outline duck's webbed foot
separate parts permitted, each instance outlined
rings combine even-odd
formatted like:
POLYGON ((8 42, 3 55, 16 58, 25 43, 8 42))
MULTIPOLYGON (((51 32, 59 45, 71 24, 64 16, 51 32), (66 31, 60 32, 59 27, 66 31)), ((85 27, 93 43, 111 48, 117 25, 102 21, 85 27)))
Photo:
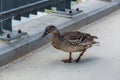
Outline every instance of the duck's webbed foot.
POLYGON ((72 63, 73 59, 72 58, 72 53, 70 51, 69 55, 69 59, 63 60, 61 60, 65 63, 72 63))
POLYGON ((65 63, 72 63, 73 59, 72 58, 71 59, 61 60, 65 63))
POLYGON ((75 62, 78 63, 80 62, 80 59, 76 59, 75 62))

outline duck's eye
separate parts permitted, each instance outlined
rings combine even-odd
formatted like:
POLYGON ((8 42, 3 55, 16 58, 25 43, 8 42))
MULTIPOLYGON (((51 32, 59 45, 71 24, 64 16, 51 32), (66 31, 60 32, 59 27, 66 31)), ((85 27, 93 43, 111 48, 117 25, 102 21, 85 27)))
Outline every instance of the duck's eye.
POLYGON ((51 28, 47 28, 47 31, 51 31, 51 28))
POLYGON ((53 31, 54 29, 55 28, 50 28, 49 31, 53 31))

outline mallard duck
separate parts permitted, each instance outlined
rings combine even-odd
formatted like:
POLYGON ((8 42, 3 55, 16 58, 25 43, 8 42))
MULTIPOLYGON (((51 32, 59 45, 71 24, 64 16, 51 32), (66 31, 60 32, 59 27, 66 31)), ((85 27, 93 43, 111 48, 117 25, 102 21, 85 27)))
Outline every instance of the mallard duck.
POLYGON ((70 32, 60 33, 60 32, 55 26, 51 25, 49 26, 47 26, 42 36, 43 37, 44 37, 48 34, 52 34, 53 35, 52 38, 51 42, 52 42, 53 47, 59 50, 61 50, 69 53, 69 59, 63 60, 61 60, 65 63, 72 63, 73 59, 72 58, 72 52, 81 52, 77 59, 75 61, 78 63, 86 50, 91 47, 93 46, 91 45, 98 43, 93 39, 97 39, 97 37, 95 36, 93 36, 87 33, 83 33, 79 31, 70 32))

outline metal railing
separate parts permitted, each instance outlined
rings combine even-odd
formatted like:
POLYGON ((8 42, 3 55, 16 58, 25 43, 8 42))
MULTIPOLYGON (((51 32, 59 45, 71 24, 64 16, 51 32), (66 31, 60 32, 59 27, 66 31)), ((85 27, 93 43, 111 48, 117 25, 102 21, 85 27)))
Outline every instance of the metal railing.
POLYGON ((20 17, 23 16, 29 17, 29 14, 36 14, 38 10, 39 11, 44 11, 44 9, 49 9, 53 6, 54 6, 58 9, 56 10, 65 11, 65 8, 71 9, 71 0, 0 0, 0 33, 2 33, 2 29, 3 29, 7 30, 12 31, 12 18, 20 20, 20 17))

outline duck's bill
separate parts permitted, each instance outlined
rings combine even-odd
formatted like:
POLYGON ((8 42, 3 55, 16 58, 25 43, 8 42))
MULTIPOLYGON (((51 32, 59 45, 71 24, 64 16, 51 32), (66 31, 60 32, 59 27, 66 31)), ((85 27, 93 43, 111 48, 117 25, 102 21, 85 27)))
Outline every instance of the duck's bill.
POLYGON ((42 38, 46 36, 48 33, 46 32, 45 31, 41 37, 42 37, 42 38))
POLYGON ((98 42, 94 42, 95 47, 96 46, 100 46, 100 43, 98 42))
POLYGON ((44 34, 40 37, 44 38, 46 35, 44 34))

